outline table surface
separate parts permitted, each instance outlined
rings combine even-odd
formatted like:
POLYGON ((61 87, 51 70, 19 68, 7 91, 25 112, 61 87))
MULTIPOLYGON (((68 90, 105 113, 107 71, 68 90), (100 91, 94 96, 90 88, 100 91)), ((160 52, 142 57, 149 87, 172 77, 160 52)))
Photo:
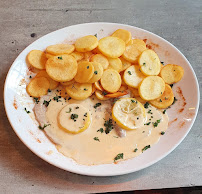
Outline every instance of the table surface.
POLYGON ((6 75, 13 61, 23 49, 35 40, 48 33, 64 27, 76 24, 90 22, 111 22, 127 24, 142 28, 152 32, 164 38, 173 44, 187 57, 196 73, 200 87, 202 86, 202 70, 201 65, 202 57, 201 53, 202 29, 200 26, 200 9, 202 5, 200 0, 191 1, 187 0, 176 0, 168 1, 164 0, 154 1, 138 0, 140 1, 104 0, 100 1, 82 0, 63 0, 59 1, 51 0, 47 1, 43 0, 22 1, 18 0, 9 0, 0 2, 0 59, 1 63, 0 68, 0 89, 1 93, 0 102, 0 133, 0 190, 4 193, 73 193, 85 193, 149 189, 164 188, 198 186, 202 184, 202 129, 200 121, 202 118, 202 107, 200 107, 197 118, 190 132, 181 144, 169 155, 157 163, 143 170, 131 174, 114 177, 88 177, 70 173, 57 168, 47 163, 32 153, 17 137, 11 127, 8 121, 4 110, 3 97, 3 86, 6 75), (36 33, 34 37, 30 37, 32 33, 36 33))

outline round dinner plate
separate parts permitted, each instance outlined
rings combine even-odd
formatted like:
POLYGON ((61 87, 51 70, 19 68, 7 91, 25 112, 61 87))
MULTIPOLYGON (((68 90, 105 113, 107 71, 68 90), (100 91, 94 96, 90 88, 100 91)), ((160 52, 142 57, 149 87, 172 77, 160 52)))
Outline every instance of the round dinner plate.
POLYGON ((164 39, 148 31, 135 27, 127 25, 112 23, 86 23, 67 27, 56 31, 55 31, 44 36, 34 42, 21 52, 12 65, 9 71, 5 82, 4 91, 4 100, 6 112, 9 120, 15 132, 24 144, 33 152, 41 158, 51 164, 65 170, 79 174, 95 176, 109 176, 120 175, 134 172, 147 167, 159 161, 177 147, 189 132, 195 120, 198 111, 199 103, 199 88, 196 76, 190 64, 183 54, 174 46, 164 39), (161 61, 165 64, 176 64, 182 66, 184 69, 184 76, 180 82, 174 84, 173 89, 174 94, 177 100, 175 104, 170 107, 167 111, 169 118, 169 126, 165 134, 160 139, 160 141, 145 152, 137 157, 114 164, 107 164, 91 166, 79 165, 73 160, 66 157, 57 151, 55 146, 47 137, 44 132, 38 129, 38 124, 34 116, 32 109, 34 105, 33 101, 26 92, 26 85, 29 81, 29 77, 34 75, 30 70, 26 62, 26 55, 32 50, 44 50, 47 46, 59 43, 73 43, 79 37, 87 35, 97 35, 98 39, 112 34, 115 30, 120 28, 128 30, 131 32, 133 38, 145 39, 148 48, 153 49, 158 55, 161 61), (25 108, 32 112, 28 115, 24 109, 25 108))

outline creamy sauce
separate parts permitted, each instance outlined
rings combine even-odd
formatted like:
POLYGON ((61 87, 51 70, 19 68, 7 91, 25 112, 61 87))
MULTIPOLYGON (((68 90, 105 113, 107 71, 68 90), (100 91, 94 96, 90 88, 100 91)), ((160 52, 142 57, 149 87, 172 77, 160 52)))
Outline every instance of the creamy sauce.
MULTIPOLYGON (((161 135, 161 131, 165 131, 168 126, 168 116, 150 105, 148 109, 146 109, 146 119, 145 123, 152 122, 148 125, 145 125, 134 130, 123 132, 126 130, 118 130, 119 127, 115 125, 115 127, 111 132, 107 134, 104 132, 97 131, 101 128, 105 129, 104 122, 110 118, 111 118, 111 112, 113 104, 110 100, 105 101, 101 101, 101 106, 94 108, 94 105, 99 102, 96 98, 93 96, 83 101, 77 101, 72 99, 66 102, 62 97, 60 103, 53 100, 49 103, 46 114, 46 122, 52 124, 44 129, 46 133, 52 141, 56 143, 58 151, 80 164, 87 165, 94 165, 112 163, 114 162, 114 158, 120 153, 123 153, 123 160, 135 157, 142 153, 143 148, 148 145, 152 146, 154 144, 158 142, 161 135), (58 114, 64 106, 68 104, 80 104, 84 107, 90 111, 91 117, 91 123, 89 127, 84 131, 80 133, 76 134, 71 134, 64 130, 58 127, 58 114), (153 123, 157 121, 157 120, 161 120, 157 127, 153 127, 153 123), (121 138, 119 133, 123 133, 123 138, 121 138), (137 148, 136 152, 133 151, 137 148)), ((77 113, 79 117, 80 116, 78 111, 77 113)))

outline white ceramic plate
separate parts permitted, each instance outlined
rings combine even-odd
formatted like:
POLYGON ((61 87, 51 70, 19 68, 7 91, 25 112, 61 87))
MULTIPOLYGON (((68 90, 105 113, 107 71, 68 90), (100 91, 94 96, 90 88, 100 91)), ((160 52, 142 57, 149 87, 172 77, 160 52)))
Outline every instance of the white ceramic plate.
POLYGON ((12 65, 7 76, 4 89, 4 102, 8 118, 14 130, 23 143, 33 152, 41 158, 53 165, 65 170, 84 175, 101 176, 109 176, 125 174, 140 170, 153 164, 162 159, 178 146, 185 137, 191 128, 196 117, 199 105, 199 88, 196 76, 189 62, 179 50, 171 44, 162 38, 154 34, 139 28, 122 24, 108 23, 87 23, 68 27, 67 27, 48 34, 37 40, 27 47, 17 58, 12 65), (147 39, 147 43, 156 51, 160 58, 165 64, 172 63, 177 64, 183 67, 185 71, 183 79, 173 86, 174 94, 178 100, 167 112, 170 119, 170 124, 165 135, 161 137, 160 141, 150 149, 145 152, 138 157, 115 164, 109 164, 93 166, 86 166, 77 164, 71 159, 64 156, 58 152, 53 143, 52 144, 42 131, 38 129, 38 124, 35 119, 33 113, 27 114, 24 110, 25 107, 32 112, 31 109, 33 108, 34 104, 32 100, 26 93, 25 88, 29 78, 30 72, 26 63, 26 57, 29 52, 34 49, 43 50, 49 45, 59 43, 65 43, 72 42, 79 37, 91 34, 93 35, 97 34, 98 39, 111 34, 114 30, 121 28, 128 30, 132 33, 133 38, 147 39), (179 92, 181 89, 183 96, 179 92))

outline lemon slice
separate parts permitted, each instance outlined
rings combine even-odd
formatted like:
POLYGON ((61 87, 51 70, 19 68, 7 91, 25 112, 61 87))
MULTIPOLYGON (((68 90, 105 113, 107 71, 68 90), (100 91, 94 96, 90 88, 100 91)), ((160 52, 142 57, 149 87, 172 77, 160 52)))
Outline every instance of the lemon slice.
POLYGON ((112 111, 112 117, 115 122, 122 128, 128 130, 133 130, 144 125, 146 118, 145 110, 142 104, 134 98, 120 98, 114 105, 112 111))
POLYGON ((79 104, 69 104, 62 108, 58 115, 58 124, 60 128, 68 132, 73 134, 77 134, 82 132, 87 129, 90 125, 91 121, 91 116, 89 110, 79 104))

